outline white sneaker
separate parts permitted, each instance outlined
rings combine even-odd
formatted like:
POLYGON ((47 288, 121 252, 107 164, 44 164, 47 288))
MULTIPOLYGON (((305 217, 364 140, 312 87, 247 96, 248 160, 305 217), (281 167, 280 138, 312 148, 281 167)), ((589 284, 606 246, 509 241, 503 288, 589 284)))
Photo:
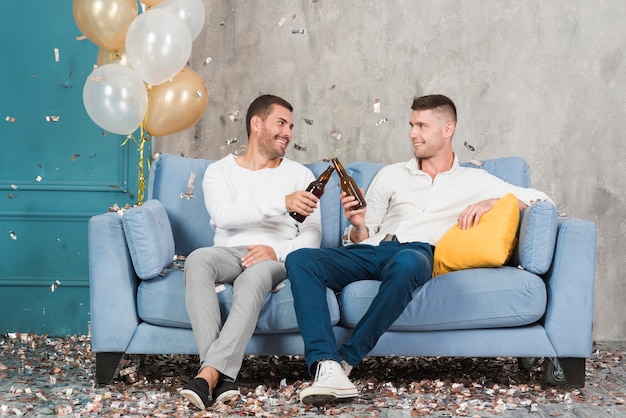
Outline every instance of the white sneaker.
POLYGON ((312 385, 302 390, 300 394, 300 401, 307 404, 322 404, 335 401, 358 397, 358 391, 353 383, 348 379, 339 363, 331 360, 323 360, 318 363, 315 379, 312 385))

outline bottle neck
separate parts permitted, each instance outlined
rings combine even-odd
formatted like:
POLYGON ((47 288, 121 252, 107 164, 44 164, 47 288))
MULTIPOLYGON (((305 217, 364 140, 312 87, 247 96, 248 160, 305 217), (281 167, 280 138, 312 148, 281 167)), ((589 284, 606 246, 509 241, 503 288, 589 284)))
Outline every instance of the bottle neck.
POLYGON ((342 164, 336 159, 332 159, 332 161, 338 173, 339 177, 343 178, 343 177, 347 176, 347 174, 342 164))

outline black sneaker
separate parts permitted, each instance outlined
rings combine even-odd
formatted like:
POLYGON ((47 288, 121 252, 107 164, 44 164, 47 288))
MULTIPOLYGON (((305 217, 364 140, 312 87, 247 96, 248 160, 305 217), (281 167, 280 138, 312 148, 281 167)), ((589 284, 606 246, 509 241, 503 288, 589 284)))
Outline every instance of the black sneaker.
POLYGON ((227 402, 235 398, 241 394, 236 383, 231 380, 221 378, 218 381, 216 386, 213 391, 212 395, 213 399, 217 402, 227 402))
POLYGON ((199 378, 195 378, 186 384, 181 391, 181 395, 191 403, 201 410, 205 410, 213 403, 213 399, 209 394, 209 388, 208 384, 205 379, 199 378))

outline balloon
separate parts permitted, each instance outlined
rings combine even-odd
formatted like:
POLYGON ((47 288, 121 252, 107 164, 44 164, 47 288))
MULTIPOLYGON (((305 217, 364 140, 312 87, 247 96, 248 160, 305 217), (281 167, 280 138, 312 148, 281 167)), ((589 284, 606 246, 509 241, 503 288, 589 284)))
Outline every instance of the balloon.
POLYGON ((154 6, 159 4, 164 0, 141 0, 141 4, 142 3, 148 6, 154 6))
POLYGON ((163 9, 171 11, 184 20, 186 24, 187 24, 191 34, 192 40, 196 39, 203 27, 205 19, 205 10, 203 0, 165 0, 153 9, 163 9))
POLYGON ((74 0, 72 7, 73 14, 76 25, 87 38, 100 47, 110 51, 114 51, 124 47, 126 33, 129 26, 136 17, 138 13, 138 6, 136 0, 74 0))
POLYGON ((102 66, 106 64, 114 63, 126 66, 130 66, 128 60, 125 49, 123 48, 116 51, 109 51, 100 47, 97 57, 96 62, 97 66, 102 66))
POLYGON ((185 68, 171 80, 151 88, 149 95, 148 108, 145 126, 146 131, 152 136, 163 136, 178 132, 192 126, 201 119, 208 104, 208 94, 203 79, 191 69, 185 68))
POLYGON ((145 86, 139 75, 131 68, 117 64, 107 64, 95 69, 88 77, 83 90, 83 100, 86 111, 93 121, 103 129, 112 133, 126 135, 135 131, 144 119, 148 103, 148 94, 145 86))
POLYGON ((191 35, 186 23, 179 17, 170 11, 162 9, 152 9, 140 14, 131 24, 126 35, 126 51, 130 64, 146 83, 153 85, 158 85, 174 77, 186 64, 190 56, 192 40, 191 35))

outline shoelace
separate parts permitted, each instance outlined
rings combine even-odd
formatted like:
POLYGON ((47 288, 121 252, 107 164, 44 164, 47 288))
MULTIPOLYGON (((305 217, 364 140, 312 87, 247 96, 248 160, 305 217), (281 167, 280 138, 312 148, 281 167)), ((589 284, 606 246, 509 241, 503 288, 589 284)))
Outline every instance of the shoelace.
POLYGON ((332 364, 325 362, 320 362, 319 361, 318 366, 316 371, 315 382, 320 383, 326 383, 331 377, 333 369, 332 364))

